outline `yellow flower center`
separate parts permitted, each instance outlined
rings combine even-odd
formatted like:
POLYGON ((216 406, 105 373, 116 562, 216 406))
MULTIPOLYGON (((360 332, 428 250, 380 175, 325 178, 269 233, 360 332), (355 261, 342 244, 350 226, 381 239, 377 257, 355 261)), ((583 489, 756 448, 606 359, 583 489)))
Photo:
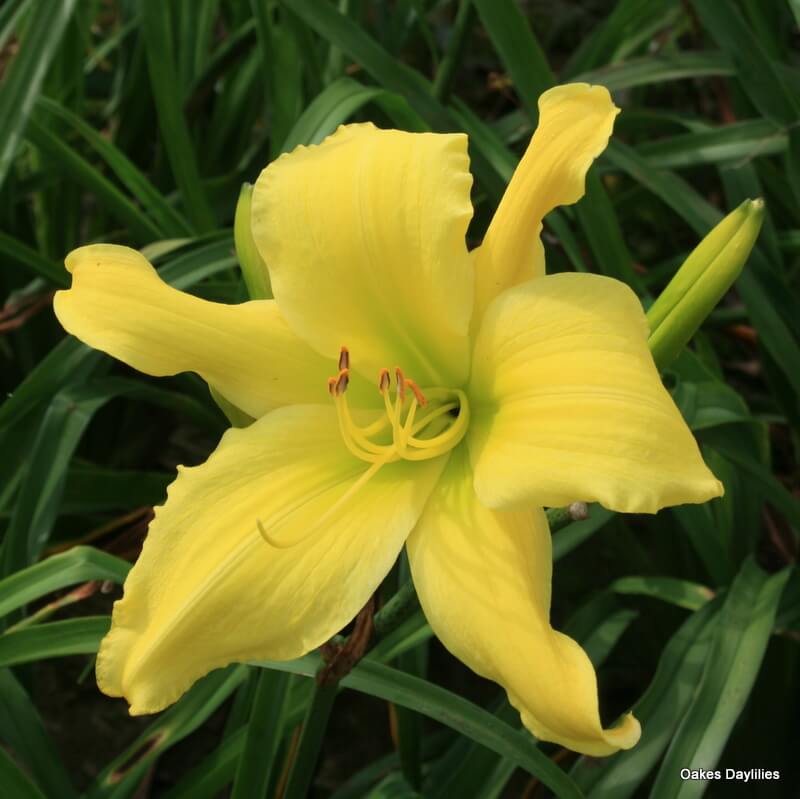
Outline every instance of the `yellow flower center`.
POLYGON ((391 399, 391 377, 388 369, 381 369, 377 386, 384 399, 385 413, 369 425, 359 426, 352 417, 346 395, 349 379, 350 357, 346 347, 342 347, 339 359, 339 373, 328 380, 329 391, 334 400, 343 441, 350 452, 370 465, 333 505, 329 506, 299 541, 280 542, 275 534, 283 520, 271 524, 268 530, 257 518, 257 527, 264 540, 273 547, 283 549, 299 545, 322 529, 386 464, 401 460, 422 461, 439 457, 450 451, 464 438, 469 422, 469 404, 465 393, 459 389, 433 387, 422 391, 413 380, 407 379, 399 367, 395 369, 395 397, 391 399))
POLYGON ((406 378, 399 366, 395 370, 395 385, 394 400, 391 396, 391 376, 388 369, 382 369, 379 375, 378 388, 384 400, 384 414, 369 425, 359 426, 352 417, 346 395, 349 379, 350 356, 347 348, 342 347, 339 360, 339 374, 328 379, 328 387, 335 404, 342 438, 349 451, 362 460, 378 466, 399 460, 419 461, 432 459, 447 453, 463 439, 469 423, 469 404, 465 393, 459 389, 432 387, 421 390, 413 380, 406 378))

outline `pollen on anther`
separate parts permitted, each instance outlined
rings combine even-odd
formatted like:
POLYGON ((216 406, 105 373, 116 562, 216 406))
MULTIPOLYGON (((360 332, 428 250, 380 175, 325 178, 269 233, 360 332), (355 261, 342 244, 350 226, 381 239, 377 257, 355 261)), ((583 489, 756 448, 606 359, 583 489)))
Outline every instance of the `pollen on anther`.
POLYGON ((340 351, 338 366, 339 370, 349 369, 350 363, 349 349, 345 346, 341 346, 340 351))
POLYGON ((349 383, 349 373, 347 368, 343 368, 339 373, 336 379, 335 386, 335 396, 341 396, 346 390, 349 383))
POLYGON ((329 392, 331 396, 335 396, 335 391, 336 387, 337 379, 336 377, 329 377, 327 383, 329 392))
POLYGON ((391 382, 390 373, 388 369, 382 368, 379 374, 379 379, 378 383, 379 389, 382 393, 388 391, 391 382))
POLYGON ((420 389, 413 380, 407 379, 405 382, 408 387, 413 393, 419 406, 422 407, 426 406, 427 401, 424 395, 420 389))
POLYGON ((405 390, 407 382, 402 371, 399 367, 395 367, 396 385, 396 390, 399 397, 401 404, 405 399, 405 390))

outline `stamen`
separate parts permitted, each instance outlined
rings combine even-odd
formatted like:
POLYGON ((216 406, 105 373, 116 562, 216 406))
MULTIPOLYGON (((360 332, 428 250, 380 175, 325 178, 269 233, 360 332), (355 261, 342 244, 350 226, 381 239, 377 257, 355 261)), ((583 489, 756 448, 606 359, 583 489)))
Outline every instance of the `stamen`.
POLYGON ((340 351, 338 376, 328 379, 329 391, 334 399, 343 443, 354 456, 373 465, 390 463, 400 459, 413 460, 428 460, 445 454, 460 443, 466 432, 469 421, 469 404, 465 393, 461 390, 438 387, 428 388, 424 393, 414 380, 406 378, 400 367, 395 367, 396 388, 394 399, 390 398, 391 372, 385 368, 379 371, 378 387, 384 401, 385 415, 364 426, 357 425, 351 414, 345 393, 349 384, 349 350, 343 346, 340 351), (374 437, 385 432, 387 426, 391 426, 391 443, 377 443, 374 437), (412 395, 410 404, 405 406, 406 388, 412 395), (458 410, 455 419, 447 419, 446 414, 458 410), (424 432, 425 438, 417 437, 424 432))
POLYGON ((408 436, 410 435, 413 428, 416 412, 419 404, 416 398, 413 399, 404 424, 402 428, 402 432, 404 440, 407 440, 408 436))
MULTIPOLYGON (((374 463, 379 459, 387 456, 392 457, 395 453, 392 447, 375 443, 368 438, 382 431, 388 422, 384 417, 363 428, 356 424, 352 418, 345 393, 349 383, 349 368, 342 368, 336 378, 329 378, 328 383, 330 392, 334 398, 341 435, 344 443, 350 452, 359 459, 374 463)), ((349 353, 343 347, 343 354, 340 358, 340 363, 349 361, 349 353)))
POLYGON ((343 437, 351 439, 357 447, 366 452, 378 455, 390 454, 391 447, 384 445, 379 445, 369 440, 367 436, 372 433, 370 429, 373 425, 367 428, 360 428, 352 419, 347 402, 345 397, 336 398, 336 406, 339 419, 340 427, 343 437))
POLYGON ((394 439, 399 457, 404 457, 407 447, 407 443, 412 431, 418 404, 416 396, 412 401, 404 424, 395 431, 394 439))
POLYGON ((401 422, 403 407, 405 400, 405 394, 406 380, 402 371, 399 367, 395 367, 396 383, 396 396, 393 409, 390 415, 392 423, 392 432, 393 440, 398 449, 398 453, 402 456, 404 449, 401 422))
POLYGON ((387 416, 394 429, 396 421, 395 407, 392 403, 390 399, 388 390, 382 390, 382 394, 384 401, 384 405, 387 416))
POLYGON ((387 446, 384 451, 380 446, 368 441, 354 424, 347 419, 343 398, 336 398, 336 407, 342 440, 348 450, 359 459, 371 463, 377 462, 385 456, 384 452, 388 452, 392 455, 396 454, 393 446, 387 446), (366 444, 369 449, 361 445, 366 444))
POLYGON ((428 426, 434 421, 439 418, 458 408, 458 403, 453 402, 439 407, 429 413, 415 424, 411 431, 412 436, 414 436, 428 426))
POLYGON ((347 368, 342 368, 337 377, 335 385, 335 394, 337 397, 343 395, 349 384, 349 372, 347 368))
POLYGON ((395 368, 396 382, 396 393, 400 403, 402 405, 405 399, 405 392, 406 382, 402 370, 398 367, 395 368))
POLYGON ((425 397, 422 392, 413 380, 407 379, 405 382, 408 387, 414 393, 416 400, 421 407, 425 407, 427 405, 427 401, 425 397))
POLYGON ((466 433, 469 423, 470 416, 468 400, 463 391, 456 389, 454 391, 459 401, 459 413, 453 424, 438 435, 430 439, 420 439, 412 436, 407 442, 410 449, 403 455, 407 460, 427 460, 446 453, 459 443, 466 433))

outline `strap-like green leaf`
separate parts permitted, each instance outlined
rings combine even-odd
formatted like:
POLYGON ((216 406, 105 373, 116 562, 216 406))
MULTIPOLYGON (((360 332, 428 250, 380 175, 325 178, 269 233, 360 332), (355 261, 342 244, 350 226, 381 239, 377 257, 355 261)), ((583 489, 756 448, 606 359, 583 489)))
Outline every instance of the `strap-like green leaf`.
POLYGON ((141 4, 141 18, 152 91, 158 113, 158 121, 169 160, 189 218, 199 231, 205 232, 215 228, 215 220, 202 184, 194 146, 183 111, 183 100, 174 59, 169 12, 169 4, 159 0, 144 0, 141 4))
MULTIPOLYGON (((536 747, 529 736, 510 727, 485 710, 452 692, 421 679, 365 659, 341 681, 341 685, 409 708, 445 724, 490 749, 504 755, 542 781, 561 799, 578 799, 582 794, 572 781, 536 747)), ((311 677, 317 673, 321 659, 319 655, 313 654, 297 660, 256 664, 275 669, 289 671, 311 677)))
POLYGON ((76 4, 76 0, 62 0, 54 5, 50 0, 39 0, 27 4, 27 22, 18 53, 8 68, 8 72, 0 83, 0 187, 2 185, 16 153, 17 147, 40 92, 51 62, 63 36, 76 4))
POLYGON ((0 581, 0 618, 12 611, 61 588, 91 580, 110 580, 120 584, 124 581, 130 567, 127 562, 92 547, 78 546, 60 554, 55 555, 25 569, 20 570, 0 581))
POLYGON ((97 651, 100 641, 110 627, 110 618, 106 616, 96 616, 45 623, 10 631, 0 635, 0 667, 7 667, 49 658, 80 654, 91 654, 97 651))
POLYGON ((760 569, 752 559, 748 559, 737 576, 726 598, 696 693, 671 742, 652 790, 652 799, 691 799, 702 796, 707 786, 707 780, 685 780, 681 778, 681 769, 714 769, 757 677, 772 630, 779 601, 790 572, 788 568, 771 576, 760 569))

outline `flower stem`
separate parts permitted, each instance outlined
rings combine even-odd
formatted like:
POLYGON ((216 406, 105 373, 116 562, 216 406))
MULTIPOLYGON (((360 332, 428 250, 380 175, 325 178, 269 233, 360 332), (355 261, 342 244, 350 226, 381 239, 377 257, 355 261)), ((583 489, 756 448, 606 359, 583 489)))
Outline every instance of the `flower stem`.
POLYGON ((419 603, 412 580, 408 579, 375 616, 374 621, 375 636, 380 639, 394 630, 403 622, 419 607, 419 603))

